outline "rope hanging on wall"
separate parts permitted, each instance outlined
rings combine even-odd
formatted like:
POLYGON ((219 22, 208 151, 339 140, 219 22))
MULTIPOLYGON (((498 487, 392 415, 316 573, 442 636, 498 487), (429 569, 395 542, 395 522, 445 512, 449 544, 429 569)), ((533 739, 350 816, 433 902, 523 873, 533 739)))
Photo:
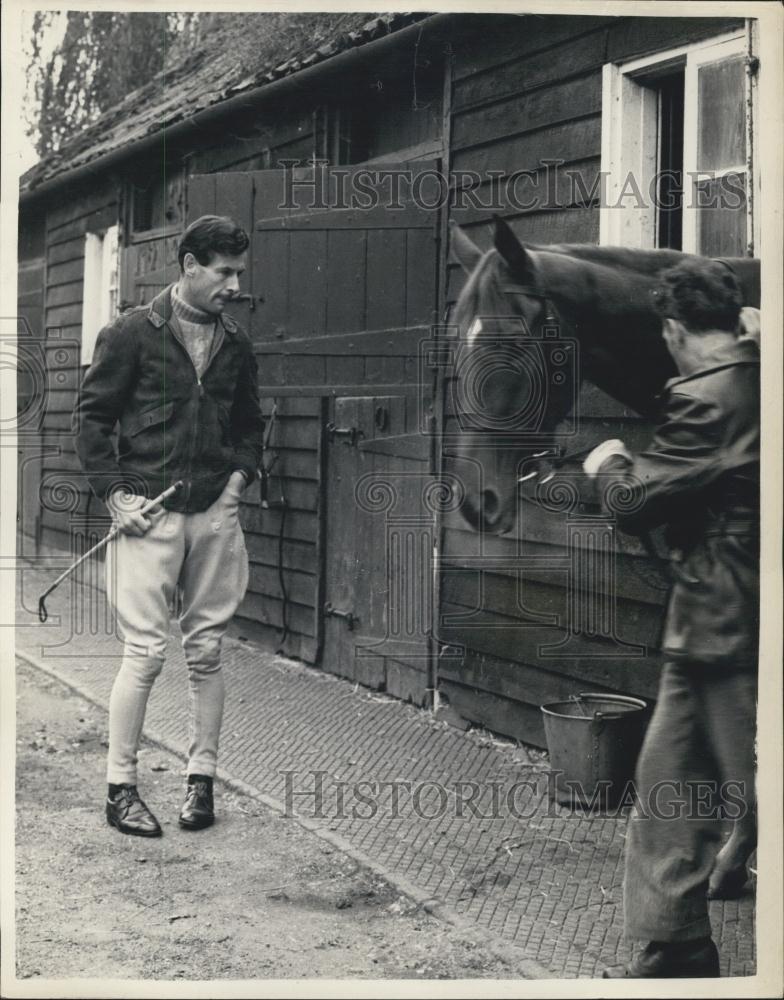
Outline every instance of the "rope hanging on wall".
POLYGON ((282 601, 282 632, 275 652, 279 655, 284 653, 284 645, 289 634, 288 613, 288 596, 285 582, 283 562, 283 548, 285 533, 286 512, 288 505, 283 492, 282 476, 278 475, 279 496, 277 500, 269 501, 269 482, 272 470, 279 459, 279 452, 275 453, 267 463, 266 457, 269 453, 271 440, 277 417, 277 399, 274 399, 269 421, 264 433, 262 465, 260 471, 260 488, 259 499, 261 510, 280 509, 280 520, 278 536, 278 550, 277 555, 279 584, 282 601))

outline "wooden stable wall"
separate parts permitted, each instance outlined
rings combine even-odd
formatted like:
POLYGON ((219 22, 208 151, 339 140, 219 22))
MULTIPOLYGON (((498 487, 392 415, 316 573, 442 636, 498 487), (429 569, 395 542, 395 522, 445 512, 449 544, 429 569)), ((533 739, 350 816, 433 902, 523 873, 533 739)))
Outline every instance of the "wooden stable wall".
POLYGON ((82 324, 85 233, 104 230, 118 222, 120 193, 115 180, 107 178, 86 188, 69 192, 69 197, 51 201, 45 211, 45 288, 43 326, 46 346, 48 378, 47 397, 41 439, 43 453, 39 543, 44 546, 70 550, 72 545, 72 517, 86 512, 90 491, 76 456, 71 429, 71 418, 81 377, 80 350, 82 324))
MULTIPOLYGON (((601 65, 689 42, 735 27, 738 20, 577 17, 473 17, 482 27, 454 37, 450 133, 451 170, 459 177, 461 171, 492 172, 535 171, 534 178, 516 188, 522 202, 538 193, 541 205, 524 211, 508 206, 501 211, 521 240, 531 243, 597 243, 599 238, 598 202, 586 200, 601 167, 601 65), (582 187, 569 184, 568 171, 580 174, 582 187), (546 178, 545 160, 559 161, 546 178)), ((458 617, 460 624, 438 626, 441 640, 466 647, 463 659, 443 657, 439 665, 439 691, 464 718, 525 741, 544 744, 540 705, 581 691, 599 689, 651 697, 656 691, 659 659, 655 652, 662 623, 665 583, 636 540, 624 538, 616 563, 616 607, 617 635, 622 642, 648 646, 648 656, 631 656, 622 644, 582 635, 565 657, 541 649, 564 638, 568 591, 564 560, 568 558, 566 517, 529 506, 522 524, 522 553, 547 559, 553 567, 523 570, 497 569, 480 573, 469 565, 472 555, 515 558, 517 542, 502 538, 479 539, 456 512, 445 517, 443 539, 442 616, 458 617), (555 616, 559 626, 542 625, 542 616, 555 616)), ((565 442, 575 452, 589 443, 620 436, 633 448, 642 445, 651 430, 639 418, 593 387, 585 385, 578 403, 579 434, 565 442)), ((452 216, 482 248, 489 246, 491 227, 487 208, 454 208, 452 216)), ((448 301, 455 302, 465 277, 457 265, 448 266, 448 301)), ((447 385, 446 434, 457 430, 447 385)), ((477 190, 485 203, 490 197, 487 181, 477 190)), ((445 468, 460 471, 447 459, 445 468)))
POLYGON ((358 505, 353 491, 361 475, 387 476, 407 514, 418 514, 417 499, 426 485, 430 442, 418 435, 417 343, 427 335, 435 309, 437 249, 434 215, 413 205, 393 214, 384 208, 354 213, 312 209, 308 187, 293 189, 302 203, 283 209, 285 179, 282 171, 222 171, 189 177, 188 218, 215 212, 236 217, 252 236, 241 290, 250 299, 232 311, 251 334, 259 363, 260 390, 266 415, 277 409, 267 460, 276 459, 270 480, 269 509, 259 508, 257 485, 245 496, 241 513, 251 559, 251 583, 238 615, 238 626, 277 644, 286 622, 285 651, 346 677, 423 702, 430 685, 427 639, 422 628, 407 635, 408 646, 387 644, 370 655, 355 656, 355 644, 371 645, 388 635, 393 620, 385 551, 385 520, 358 505), (342 429, 330 434, 330 423, 342 429))
MULTIPOLYGON (((379 635, 388 630, 383 519, 356 521, 352 486, 366 472, 398 476, 413 489, 433 466, 429 439, 419 433, 417 341, 460 291, 464 275, 446 260, 444 213, 411 214, 408 227, 383 218, 281 220, 281 213, 257 195, 283 160, 321 158, 353 164, 358 148, 400 150, 400 161, 434 158, 459 190, 472 171, 484 179, 474 194, 487 201, 491 171, 500 182, 515 170, 535 173, 515 189, 521 198, 546 191, 544 161, 561 161, 550 173, 552 203, 523 211, 504 203, 499 209, 523 240, 534 243, 599 241, 599 211, 592 189, 601 163, 601 65, 693 41, 737 26, 739 20, 480 15, 457 16, 429 53, 412 40, 383 66, 388 92, 408 94, 416 67, 447 68, 445 107, 428 92, 420 119, 401 101, 371 136, 373 81, 383 69, 373 61, 340 78, 325 65, 327 83, 301 86, 291 107, 276 101, 225 121, 187 144, 125 163, 121 176, 96 175, 88 188, 63 187, 40 201, 46 243, 22 264, 22 288, 31 309, 39 301, 49 357, 48 403, 42 427, 39 478, 54 475, 75 484, 74 503, 49 502, 45 491, 35 534, 44 545, 70 548, 69 518, 85 510, 88 492, 73 451, 70 422, 80 377, 78 346, 81 337, 84 233, 123 223, 122 300, 145 302, 176 275, 175 246, 184 223, 204 210, 235 214, 254 236, 244 290, 255 298, 233 310, 257 345, 266 413, 276 401, 279 413, 271 447, 279 455, 269 499, 286 496, 287 510, 260 510, 256 485, 242 506, 251 565, 251 583, 236 623, 238 630, 277 645, 284 619, 277 541, 282 534, 282 571, 289 631, 286 652, 421 704, 433 684, 432 661, 388 643, 385 654, 349 663, 354 636, 340 617, 324 614, 324 606, 355 613, 379 635), (165 222, 146 230, 136 225, 132 184, 165 171, 165 222), (326 433, 329 423, 361 432, 362 444, 326 433), (356 101, 363 106, 365 135, 348 113, 356 101), (569 185, 568 171, 580 176, 580 186, 569 185)), ((507 539, 481 539, 454 513, 443 522, 440 611, 464 622, 436 627, 441 641, 466 647, 463 659, 443 656, 438 665, 438 689, 463 718, 529 742, 543 741, 539 704, 595 687, 647 696, 656 690, 656 658, 619 656, 607 641, 584 639, 576 657, 544 658, 538 647, 559 640, 564 628, 541 627, 541 615, 566 616, 566 528, 563 519, 531 509, 523 527, 525 552, 553 559, 552 569, 527 570, 520 587, 513 573, 491 570, 481 576, 468 563, 480 551, 493 558, 514 554, 507 539)), ((657 578, 642 550, 629 540, 617 560, 617 634, 623 641, 655 646, 661 625, 663 593, 648 582, 657 578)), ((637 417, 588 386, 578 402, 583 439, 621 436, 634 447, 649 430, 637 417)), ((467 205, 450 213, 482 247, 488 246, 490 209, 467 205)), ((454 431, 447 392, 445 430, 454 431)), ((424 529, 415 539, 424 549, 431 540, 424 529)))
POLYGON ((41 527, 40 490, 42 466, 41 432, 44 418, 46 353, 43 338, 43 324, 45 285, 45 219, 41 213, 21 212, 19 218, 18 241, 18 272, 16 332, 18 340, 17 389, 17 441, 19 460, 17 485, 18 493, 17 511, 20 555, 33 555, 41 527))
MULTIPOLYGON (((277 508, 261 511, 258 483, 248 489, 243 501, 242 516, 250 562, 249 586, 235 622, 236 633, 258 638, 275 647, 282 632, 284 617, 282 586, 287 596, 285 619, 289 629, 285 652, 312 662, 316 659, 318 623, 315 610, 320 576, 318 549, 319 470, 322 424, 320 399, 288 397, 280 400, 266 393, 262 403, 266 417, 277 404, 274 446, 278 457, 271 485, 275 498, 284 495, 288 504, 285 515, 277 508)), ((135 304, 148 301, 177 276, 176 246, 184 226, 202 214, 228 214, 253 234, 253 190, 244 171, 279 165, 280 159, 312 158, 314 151, 314 114, 306 108, 278 106, 274 109, 227 121, 220 130, 213 129, 203 140, 169 151, 167 174, 172 179, 180 177, 181 197, 171 203, 166 231, 133 232, 133 211, 127 213, 130 233, 124 257, 124 297, 135 304)), ((274 276, 269 263, 254 255, 252 246, 242 290, 254 296, 254 302, 234 305, 231 311, 255 342, 270 332, 270 320, 261 300, 274 276)), ((260 379, 266 378, 263 364, 260 379)))
MULTIPOLYGON (((317 655, 317 593, 320 581, 319 532, 319 490, 322 423, 320 399, 315 395, 277 396, 269 390, 269 367, 260 356, 259 381, 267 385, 261 404, 267 420, 276 406, 273 447, 277 457, 270 482, 271 500, 286 499, 285 513, 278 505, 265 510, 260 507, 260 486, 256 484, 245 493, 240 511, 250 559, 250 578, 247 592, 238 613, 238 627, 275 645, 284 625, 284 589, 286 595, 285 620, 290 632, 285 649, 290 654, 313 662, 317 655)), ((280 280, 287 270, 288 260, 262 254, 254 237, 258 213, 254 174, 238 170, 217 169, 188 177, 188 222, 204 214, 226 214, 237 220, 251 236, 247 269, 241 281, 241 291, 252 299, 232 307, 232 314, 250 335, 257 352, 274 337, 277 324, 293 320, 280 280), (285 315, 278 316, 274 307, 282 289, 285 315)), ((213 167, 224 162, 223 156, 202 157, 201 163, 213 167)))
POLYGON ((269 485, 270 508, 260 508, 258 484, 247 492, 241 509, 251 564, 250 584, 235 623, 238 630, 277 647, 286 624, 285 652, 339 673, 423 703, 432 684, 426 645, 413 656, 353 657, 354 633, 340 619, 324 613, 324 605, 350 609, 361 623, 357 630, 381 638, 386 627, 383 602, 370 596, 385 589, 383 521, 362 528, 353 516, 353 481, 368 470, 421 470, 424 458, 376 439, 410 435, 417 427, 417 350, 406 351, 429 329, 424 325, 403 336, 405 327, 432 322, 437 290, 436 218, 400 220, 393 212, 355 213, 351 224, 339 216, 314 218, 305 208, 281 213, 284 189, 282 163, 319 159, 350 164, 356 130, 346 113, 358 103, 373 103, 379 75, 385 76, 385 104, 401 104, 394 115, 386 108, 384 135, 374 137, 377 148, 410 150, 416 139, 429 154, 440 150, 440 132, 433 133, 434 111, 440 109, 441 63, 437 65, 438 101, 428 100, 416 115, 404 113, 410 103, 415 49, 410 45, 401 61, 374 62, 299 93, 296 103, 272 105, 227 121, 220 142, 213 135, 183 152, 189 221, 206 211, 232 215, 251 233, 250 261, 241 289, 251 300, 231 310, 251 335, 258 354, 263 410, 277 413, 268 459, 276 459, 269 485), (355 423, 364 439, 360 448, 325 433, 328 423, 355 423), (375 427, 375 412, 380 406, 389 416, 384 428, 375 427), (330 341, 332 334, 355 336, 351 346, 330 341), (401 334, 393 345, 391 335, 369 344, 381 330, 401 334))

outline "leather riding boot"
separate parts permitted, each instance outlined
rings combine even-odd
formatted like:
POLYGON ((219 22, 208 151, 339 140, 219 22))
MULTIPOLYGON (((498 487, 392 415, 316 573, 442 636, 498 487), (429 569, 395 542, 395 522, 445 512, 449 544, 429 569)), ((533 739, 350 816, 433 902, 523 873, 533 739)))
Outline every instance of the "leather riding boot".
POLYGON ((633 960, 626 965, 608 969, 603 972, 603 978, 716 978, 720 976, 718 951, 712 939, 704 938, 685 942, 651 942, 635 956, 633 960))
POLYGON ((214 821, 213 780, 210 776, 193 774, 188 776, 188 785, 186 798, 179 817, 179 825, 185 829, 198 830, 212 825, 214 821))
POLYGON ((114 797, 107 797, 106 808, 107 822, 124 834, 146 837, 161 837, 162 831, 158 821, 140 797, 135 785, 122 784, 114 797))

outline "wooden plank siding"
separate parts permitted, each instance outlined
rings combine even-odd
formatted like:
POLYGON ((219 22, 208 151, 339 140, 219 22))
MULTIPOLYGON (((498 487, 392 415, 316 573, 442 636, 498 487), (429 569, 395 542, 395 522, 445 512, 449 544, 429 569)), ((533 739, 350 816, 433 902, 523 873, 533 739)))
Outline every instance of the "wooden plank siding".
POLYGON ((256 484, 249 488, 242 501, 241 514, 250 564, 250 578, 247 594, 238 612, 237 626, 262 638, 268 644, 277 645, 282 635, 284 616, 283 587, 287 598, 285 616, 289 633, 285 647, 288 654, 314 663, 318 650, 318 592, 320 584, 319 552, 321 413, 320 398, 287 396, 278 398, 264 397, 263 408, 268 419, 273 403, 278 409, 270 443, 271 452, 277 456, 268 485, 269 510, 260 506, 260 485, 256 484), (285 514, 279 505, 281 496, 286 502, 285 514))
MULTIPOLYGON (((288 403, 318 397, 322 400, 320 432, 329 420, 346 427, 355 425, 362 435, 360 448, 327 435, 317 463, 311 463, 322 486, 319 508, 313 512, 319 559, 314 559, 324 590, 314 589, 313 651, 325 669, 423 704, 430 686, 426 644, 410 657, 387 645, 380 655, 355 656, 355 634, 341 618, 325 615, 324 604, 356 615, 365 643, 380 640, 391 627, 385 602, 377 597, 385 592, 384 521, 356 508, 354 486, 362 474, 408 477, 422 459, 408 457, 393 444, 392 453, 374 452, 377 438, 413 437, 417 410, 403 404, 416 398, 418 341, 427 334, 436 295, 436 259, 431 217, 409 205, 395 215, 381 208, 352 213, 312 209, 306 174, 299 172, 293 192, 296 204, 286 208, 284 179, 280 170, 253 173, 255 192, 253 261, 248 288, 265 296, 254 338, 259 362, 262 395, 288 403), (377 408, 386 410, 388 423, 379 431, 373 421, 377 408)), ((303 428, 281 428, 280 444, 271 444, 285 470, 303 461, 303 428)), ((262 610, 270 615, 268 597, 262 610)), ((220 205, 227 203, 215 190, 220 205)))
MULTIPOLYGON (((320 384, 307 396, 301 391, 306 374, 299 365, 296 373, 279 371, 280 386, 297 384, 299 395, 279 393, 272 372, 278 359, 258 355, 263 410, 267 419, 275 405, 276 419, 270 442, 270 454, 276 456, 269 484, 270 509, 261 509, 259 484, 254 484, 246 493, 241 506, 241 518, 246 537, 250 567, 249 588, 238 612, 234 628, 277 648, 283 633, 284 613, 288 632, 285 644, 286 653, 314 663, 318 649, 318 623, 320 482, 321 415, 320 384), (278 554, 282 539, 283 571, 278 570, 278 554), (286 503, 285 513, 279 505, 282 496, 286 503)), ((241 291, 254 296, 253 308, 247 303, 235 303, 230 311, 249 334, 256 350, 270 339, 269 300, 274 299, 277 283, 271 280, 265 264, 287 268, 287 258, 282 261, 274 255, 261 254, 254 233, 259 211, 255 201, 254 173, 232 168, 244 163, 214 155, 200 157, 200 162, 216 169, 187 179, 187 213, 189 222, 203 214, 226 214, 237 220, 251 236, 246 273, 241 278, 241 291)), ((286 122, 282 122, 280 131, 285 138, 286 122)))
POLYGON ((71 515, 85 513, 89 509, 98 516, 105 516, 103 505, 92 497, 76 456, 71 428, 71 415, 76 402, 81 376, 80 355, 84 270, 84 233, 101 231, 117 223, 119 217, 120 191, 116 177, 107 177, 97 183, 69 192, 69 197, 50 201, 46 209, 45 295, 43 320, 48 371, 47 406, 41 432, 41 446, 45 454, 42 460, 39 541, 43 546, 71 551, 71 515), (69 487, 74 491, 67 508, 63 507, 69 487))
MULTIPOLYGON (((591 190, 599 171, 601 135, 601 69, 612 19, 593 17, 535 19, 503 17, 479 54, 474 46, 456 44, 453 70, 451 167, 455 188, 469 182, 473 198, 453 198, 452 216, 484 250, 490 245, 489 210, 483 207, 494 197, 494 209, 505 216, 520 238, 533 243, 598 242, 598 215, 593 201, 574 196, 591 190), (567 172, 579 174, 584 186, 576 191, 567 172), (516 172, 521 176, 509 190, 516 172)), ((464 650, 460 658, 441 657, 438 670, 439 692, 463 718, 526 741, 543 744, 544 736, 538 705, 578 689, 578 673, 574 661, 543 660, 539 648, 562 634, 560 630, 535 626, 536 616, 523 609, 564 619, 566 608, 566 575, 564 569, 478 571, 471 558, 514 559, 518 543, 504 538, 481 538, 468 528, 457 513, 443 519, 439 639, 464 650)), ((555 517, 533 509, 526 513, 521 545, 523 553, 564 565, 565 531, 555 517)), ((446 302, 455 302, 466 279, 461 268, 448 261, 446 302)), ((447 381, 444 416, 447 439, 459 429, 447 381)), ((625 676, 616 664, 613 677, 601 677, 602 686, 623 690, 625 676)), ((602 415, 603 407, 592 390, 593 412, 602 415)), ((579 682, 599 681, 591 669, 579 682)), ((445 471, 458 471, 446 456, 445 471)))
POLYGON ((18 340, 17 387, 17 423, 18 475, 17 482, 18 554, 22 556, 35 555, 39 544, 41 527, 40 494, 42 451, 40 434, 49 401, 41 374, 45 361, 42 345, 45 290, 45 221, 43 215, 19 212, 18 267, 16 332, 18 340))
MULTIPOLYGON (((224 120, 184 148, 168 147, 166 173, 181 178, 184 200, 176 224, 144 233, 132 233, 128 190, 134 178, 161 174, 162 147, 126 164, 120 177, 97 172, 89 187, 59 189, 44 200, 45 247, 36 253, 33 236, 20 270, 25 308, 39 308, 51 359, 38 474, 47 484, 37 541, 70 550, 70 511, 55 500, 52 483, 74 482, 73 511, 86 512, 88 492, 74 452, 69 423, 78 392, 85 234, 122 221, 122 301, 146 301, 176 275, 176 244, 184 223, 207 211, 233 214, 253 237, 241 290, 255 298, 230 310, 254 340, 265 414, 278 405, 271 448, 278 458, 269 485, 270 510, 260 508, 258 483, 243 498, 241 510, 250 562, 250 584, 232 631, 278 646, 286 614, 286 653, 314 663, 344 623, 321 614, 334 582, 325 566, 349 520, 333 514, 344 498, 329 475, 344 462, 344 483, 364 467, 413 478, 432 469, 423 452, 350 452, 344 440, 327 441, 325 424, 341 414, 371 418, 380 399, 395 418, 399 399, 407 399, 401 434, 379 430, 378 437, 421 439, 413 405, 420 377, 416 345, 446 304, 456 301, 466 276, 447 259, 446 215, 465 227, 478 246, 489 247, 492 212, 503 214, 522 241, 536 244, 598 242, 602 65, 724 33, 742 19, 478 14, 454 16, 443 109, 444 160, 437 135, 426 155, 450 177, 451 205, 439 224, 414 220, 419 209, 334 212, 329 220, 281 208, 282 183, 268 179, 281 162, 326 156, 340 137, 327 129, 328 116, 362 102, 363 70, 301 86, 291 105, 274 102, 224 120), (61 344, 72 352, 65 362, 54 360, 61 344), (287 510, 273 506, 282 494, 287 510)), ((514 540, 479 537, 455 513, 443 517, 441 543, 442 573, 438 637, 448 649, 464 646, 464 657, 441 657, 438 690, 465 719, 528 742, 543 743, 539 704, 593 687, 650 697, 655 691, 658 657, 628 657, 606 640, 582 638, 571 658, 542 656, 540 648, 561 638, 564 629, 542 624, 541 616, 566 617, 566 520, 531 509, 524 518, 522 546, 533 563, 522 574, 501 562, 516 555, 514 540), (480 578, 475 561, 481 555, 492 562, 480 578)), ((665 592, 646 551, 628 538, 616 559, 618 637, 655 647, 665 592)), ((569 447, 616 435, 637 448, 650 432, 644 421, 588 384, 581 390, 579 432, 569 447)), ((400 696, 422 701, 424 672, 390 656, 375 683, 400 696)), ((446 382, 443 431, 448 435, 457 427, 446 382)), ((403 58, 398 73, 410 73, 410 61, 403 58)), ((104 516, 103 506, 91 500, 93 514, 104 516)), ((403 128, 390 116, 387 132, 403 128)))
POLYGON ((314 110, 277 107, 272 110, 258 110, 249 124, 247 114, 239 121, 226 123, 226 130, 220 141, 216 143, 213 136, 200 148, 189 153, 186 160, 187 175, 216 173, 220 171, 249 171, 273 168, 281 165, 281 160, 309 160, 314 156, 317 141, 314 129, 314 110))
MULTIPOLYGON (((135 171, 161 170, 159 153, 152 153, 147 160, 91 189, 77 190, 63 203, 50 202, 46 219, 46 286, 45 321, 52 344, 65 342, 76 347, 74 362, 51 373, 46 419, 40 435, 40 447, 46 452, 39 472, 44 481, 42 521, 37 538, 44 547, 71 550, 71 515, 105 516, 104 506, 91 495, 72 446, 71 419, 81 377, 78 354, 81 332, 84 267, 84 234, 116 223, 122 214, 126 234, 122 244, 120 301, 134 305, 148 302, 177 276, 176 247, 182 232, 182 218, 164 228, 147 232, 133 232, 133 207, 129 198, 122 200, 135 171), (56 489, 65 481, 77 487, 71 509, 59 510, 56 489)), ((287 501, 283 550, 283 579, 291 604, 287 615, 292 632, 286 649, 293 655, 313 661, 317 628, 314 610, 317 576, 319 401, 292 397, 278 402, 278 421, 275 437, 280 445, 280 458, 270 485, 272 498, 282 491, 287 501)), ((194 153, 183 151, 180 159, 170 150, 166 174, 169 181, 196 169, 224 170, 270 165, 270 150, 278 150, 281 157, 305 158, 312 155, 311 113, 283 117, 274 110, 252 126, 249 138, 240 139, 227 122, 227 140, 194 153)), ((264 632, 274 641, 282 623, 280 585, 277 572, 278 539, 281 511, 259 509, 257 484, 247 493, 242 509, 247 533, 251 582, 234 631, 264 632)), ((236 198, 222 205, 221 211, 234 215, 250 233, 254 229, 249 203, 244 211, 236 198)), ((238 305, 231 312, 253 334, 255 317, 246 306, 238 305)), ((215 211, 214 200, 191 206, 190 216, 215 211)))
MULTIPOLYGON (((481 16, 482 32, 458 34, 453 43, 450 170, 453 174, 451 215, 484 250, 491 244, 491 210, 503 214, 521 240, 532 244, 599 242, 598 182, 601 148, 601 70, 603 63, 690 42, 736 27, 738 19, 677 19, 501 16, 494 18, 481 16), (506 202, 486 209, 494 192, 503 199, 517 173, 523 173, 506 202)), ((484 538, 469 530, 458 514, 447 515, 443 520, 440 640, 465 649, 462 657, 442 657, 439 666, 439 692, 462 717, 513 737, 545 745, 539 704, 592 688, 653 697, 660 663, 657 649, 667 585, 638 541, 624 537, 615 561, 616 626, 619 639, 647 646, 648 656, 625 656, 623 648, 601 639, 580 638, 565 659, 551 656, 542 648, 563 638, 567 611, 567 517, 526 506, 521 527, 520 552, 540 563, 522 570, 498 566, 498 560, 513 560, 518 553, 517 540, 484 538), (549 614, 561 627, 536 624, 549 614), (480 554, 490 567, 480 573, 476 563, 480 554)), ((609 437, 622 437, 632 449, 647 442, 651 427, 593 386, 584 385, 578 404, 578 434, 567 443, 570 451, 609 437)), ((445 302, 455 302, 466 279, 461 268, 447 262, 445 302)), ((444 430, 447 437, 458 429, 447 381, 444 430)), ((444 469, 457 471, 447 455, 444 469)))

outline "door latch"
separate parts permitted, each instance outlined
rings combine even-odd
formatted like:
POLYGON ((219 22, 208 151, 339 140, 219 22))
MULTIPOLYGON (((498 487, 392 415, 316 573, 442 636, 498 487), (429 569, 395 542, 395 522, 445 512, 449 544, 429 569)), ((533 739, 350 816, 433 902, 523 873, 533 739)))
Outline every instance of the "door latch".
POLYGON ((358 437, 363 436, 361 431, 356 426, 342 427, 337 427, 333 421, 326 425, 326 431, 331 442, 337 437, 345 437, 348 441, 349 445, 353 446, 356 444, 358 437))
POLYGON ((345 619, 349 631, 353 631, 355 626, 359 621, 351 611, 334 608, 331 602, 325 602, 323 610, 325 615, 345 619))
POLYGON ((248 302, 250 311, 255 311, 255 305, 256 299, 251 293, 243 293, 233 297, 232 301, 237 302, 248 302))

